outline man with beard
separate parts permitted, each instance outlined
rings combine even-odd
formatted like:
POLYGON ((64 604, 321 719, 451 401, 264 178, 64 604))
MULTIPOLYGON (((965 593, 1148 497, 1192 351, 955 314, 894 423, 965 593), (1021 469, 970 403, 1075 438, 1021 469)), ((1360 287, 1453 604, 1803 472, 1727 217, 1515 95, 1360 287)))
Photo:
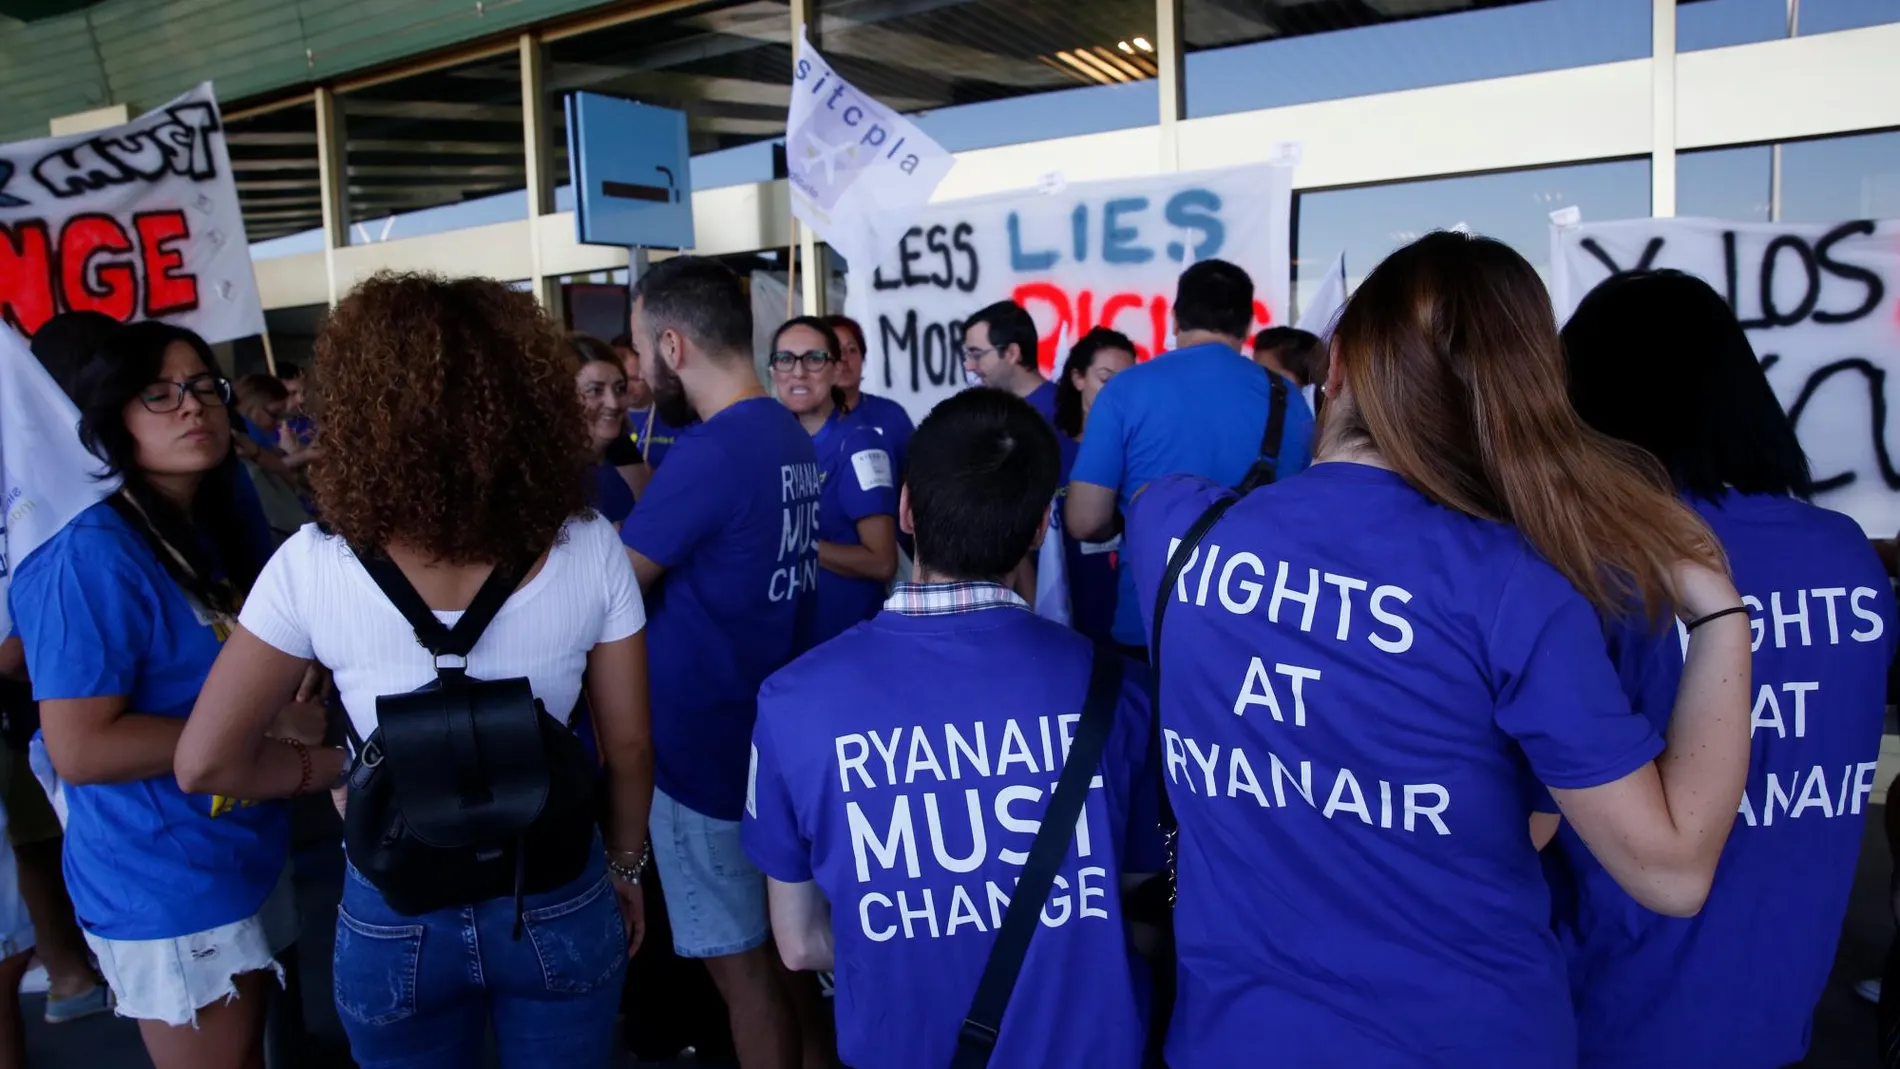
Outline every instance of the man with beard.
POLYGON ((684 428, 622 532, 648 603, 652 728, 656 765, 651 837, 678 955, 704 960, 728 1007, 735 1047, 742 1069, 790 1067, 800 1059, 799 1029, 792 1015, 790 982, 770 951, 765 878, 745 857, 739 838, 758 688, 803 649, 817 574, 818 467, 810 437, 786 408, 766 395, 754 370, 750 303, 738 277, 716 261, 682 255, 652 266, 635 285, 630 332, 660 420, 684 428))
POLYGON ((630 427, 630 439, 649 468, 656 468, 677 439, 679 427, 661 418, 654 405, 652 388, 642 371, 639 353, 630 334, 621 334, 612 341, 612 348, 620 355, 628 377, 628 419, 630 427))

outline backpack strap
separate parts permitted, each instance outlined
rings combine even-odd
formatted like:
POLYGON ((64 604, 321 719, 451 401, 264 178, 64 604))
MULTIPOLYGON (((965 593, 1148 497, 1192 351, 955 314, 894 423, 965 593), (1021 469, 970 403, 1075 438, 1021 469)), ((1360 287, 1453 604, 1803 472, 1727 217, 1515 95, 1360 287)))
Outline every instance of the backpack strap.
POLYGON ((439 620, 396 564, 381 552, 357 552, 358 559, 367 573, 415 631, 417 641, 436 658, 438 671, 462 671, 462 667, 445 667, 439 663, 443 657, 453 657, 465 660, 496 615, 518 586, 525 568, 497 564, 452 630, 439 620))
POLYGON ((1287 380, 1273 371, 1267 371, 1270 388, 1269 410, 1258 457, 1235 490, 1242 495, 1261 486, 1272 483, 1276 479, 1281 444, 1283 440, 1290 391, 1287 380))
POLYGON ((951 1069, 983 1069, 990 1061, 1003 1018, 1058 869, 1068 855, 1118 704, 1123 672, 1120 654, 1099 643, 1093 655, 1089 685, 1081 718, 1054 791, 1008 905, 958 1037, 951 1069))

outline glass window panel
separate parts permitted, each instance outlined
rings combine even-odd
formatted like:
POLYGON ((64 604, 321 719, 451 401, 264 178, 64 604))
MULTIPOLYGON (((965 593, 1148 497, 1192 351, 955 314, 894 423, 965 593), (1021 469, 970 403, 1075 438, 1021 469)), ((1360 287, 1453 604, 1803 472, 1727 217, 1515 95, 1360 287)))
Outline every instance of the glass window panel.
POLYGON ((1464 229, 1508 243, 1548 277, 1550 212, 1566 207, 1577 206, 1586 220, 1602 221, 1650 215, 1650 161, 1641 159, 1535 169, 1299 193, 1296 202, 1295 306, 1304 307, 1337 255, 1344 250, 1349 285, 1354 286, 1394 249, 1436 229, 1464 229))
POLYGON ((1771 149, 1767 146, 1744 147, 1680 153, 1677 157, 1677 215, 1684 217, 1701 217, 1743 222, 1768 222, 1770 217, 1771 149))
POLYGON ((1803 0, 1799 8, 1798 31, 1801 35, 1825 33, 1895 22, 1900 22, 1900 3, 1895 0, 1803 0))
POLYGON ((1900 132, 1880 133, 1788 143, 1782 147, 1782 219, 1793 222, 1830 222, 1859 218, 1900 218, 1900 132))
POLYGON ((1351 4, 1288 0, 1244 4, 1226 0, 1184 0, 1184 33, 1187 43, 1187 108, 1191 118, 1648 57, 1650 50, 1651 5, 1647 0, 1508 0, 1472 10, 1469 0, 1374 0, 1351 4))
POLYGON ((1677 11, 1677 50, 1687 52, 1780 39, 1787 36, 1787 0, 1679 0, 1677 11))

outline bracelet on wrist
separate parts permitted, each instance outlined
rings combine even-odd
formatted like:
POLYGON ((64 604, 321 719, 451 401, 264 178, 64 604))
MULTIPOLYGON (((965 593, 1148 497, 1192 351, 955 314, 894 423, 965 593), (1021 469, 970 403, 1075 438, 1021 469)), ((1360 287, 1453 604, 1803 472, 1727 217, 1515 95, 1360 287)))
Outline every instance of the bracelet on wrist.
POLYGON ((308 746, 299 739, 288 737, 279 737, 278 741, 293 748, 296 752, 300 763, 300 781, 292 794, 300 795, 309 790, 314 780, 314 766, 308 746))
POLYGON ((1688 622, 1686 626, 1686 631, 1693 632, 1700 627, 1717 619, 1732 615, 1749 613, 1747 605, 1737 605, 1708 614, 1688 622))
POLYGON ((606 866, 610 874, 616 879, 633 886, 639 886, 645 869, 651 858, 650 843, 645 845, 636 858, 630 862, 621 859, 635 856, 629 851, 607 851, 606 866))

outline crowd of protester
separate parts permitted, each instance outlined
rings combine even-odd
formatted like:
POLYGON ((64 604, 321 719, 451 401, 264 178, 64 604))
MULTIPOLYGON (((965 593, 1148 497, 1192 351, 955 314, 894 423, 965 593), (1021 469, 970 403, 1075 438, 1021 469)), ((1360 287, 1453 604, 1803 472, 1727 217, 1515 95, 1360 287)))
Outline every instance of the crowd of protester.
POLYGON ((493 281, 382 274, 359 285, 326 319, 310 370, 227 381, 204 340, 178 327, 72 314, 46 324, 33 350, 79 411, 78 437, 120 486, 20 563, 12 577, 0 794, 58 1021, 111 1010, 135 1019, 157 1069, 259 1067, 296 935, 286 800, 308 794, 335 801, 348 863, 336 925, 333 996, 355 1060, 366 1069, 476 1066, 490 1045, 506 1069, 611 1065, 619 1013, 677 1013, 681 993, 628 970, 653 920, 673 957, 704 963, 741 1069, 1330 1066, 1770 1069, 1800 1061, 1833 957, 1872 792, 1897 625, 1888 571, 1853 521, 1814 505, 1808 463, 1736 317, 1705 282, 1669 271, 1620 274, 1587 297, 1561 333, 1536 271, 1500 242, 1437 232, 1396 251, 1362 282, 1327 337, 1254 323, 1254 282, 1228 262, 1196 262, 1180 276, 1170 351, 1148 359, 1113 329, 1086 332, 1044 377, 1035 320, 1009 301, 972 311, 960 339, 968 386, 922 418, 863 389, 864 331, 846 317, 790 318, 755 355, 749 294, 716 260, 671 257, 636 280, 628 333, 609 342, 560 330, 530 297, 493 281))

